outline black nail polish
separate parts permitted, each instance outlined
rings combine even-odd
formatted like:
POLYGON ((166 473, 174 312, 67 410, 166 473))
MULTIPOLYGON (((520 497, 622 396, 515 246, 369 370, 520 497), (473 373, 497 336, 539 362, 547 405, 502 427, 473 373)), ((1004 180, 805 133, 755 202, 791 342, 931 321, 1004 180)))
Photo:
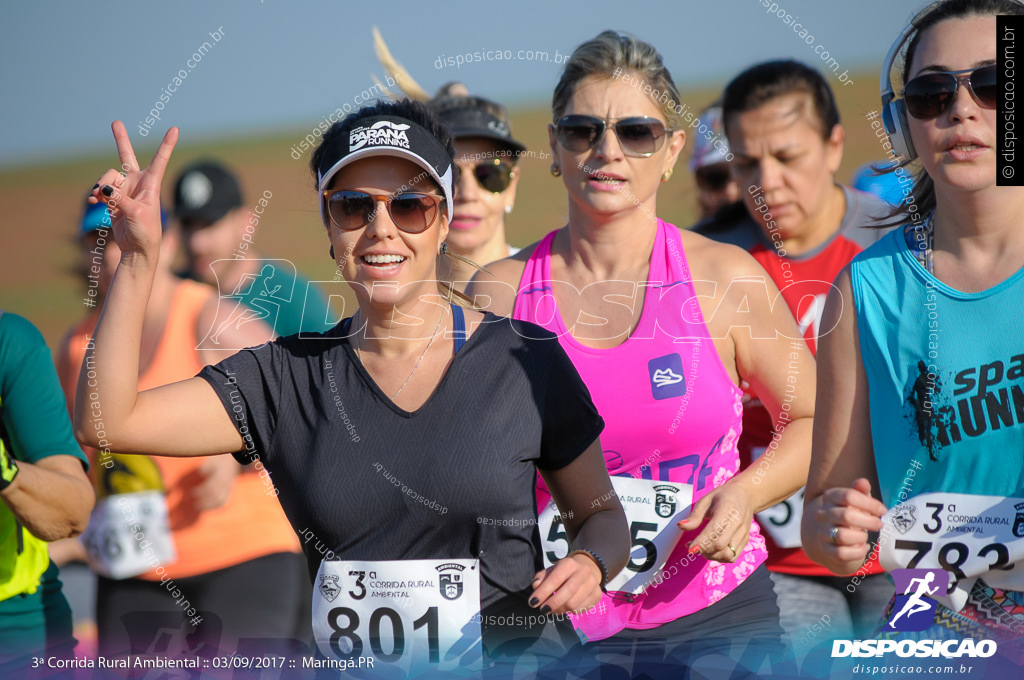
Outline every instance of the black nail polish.
POLYGON ((113 195, 114 189, 111 185, 104 185, 101 191, 105 197, 109 197, 113 195))
POLYGON ((535 597, 534 597, 529 600, 529 605, 531 606, 535 606, 539 603, 539 599, 535 597))
POLYGON ((101 186, 97 183, 93 185, 92 192, 101 186))
POLYGON ((549 613, 552 609, 548 606, 546 605, 540 609, 541 614, 545 615, 549 613))

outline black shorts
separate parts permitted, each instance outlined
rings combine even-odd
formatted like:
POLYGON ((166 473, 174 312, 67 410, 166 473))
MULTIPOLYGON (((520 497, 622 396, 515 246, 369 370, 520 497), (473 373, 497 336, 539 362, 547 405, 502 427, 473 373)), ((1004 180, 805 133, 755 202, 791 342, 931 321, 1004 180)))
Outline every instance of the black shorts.
POLYGON ((190 658, 254 647, 270 652, 280 649, 282 654, 295 651, 295 645, 285 641, 296 640, 304 644, 311 642, 310 588, 304 555, 297 553, 276 553, 208 573, 166 582, 136 579, 114 580, 98 577, 97 601, 98 653, 106 657, 142 654, 190 658), (186 611, 191 608, 196 610, 191 620, 186 611), (181 593, 177 597, 171 593, 175 588, 181 593))

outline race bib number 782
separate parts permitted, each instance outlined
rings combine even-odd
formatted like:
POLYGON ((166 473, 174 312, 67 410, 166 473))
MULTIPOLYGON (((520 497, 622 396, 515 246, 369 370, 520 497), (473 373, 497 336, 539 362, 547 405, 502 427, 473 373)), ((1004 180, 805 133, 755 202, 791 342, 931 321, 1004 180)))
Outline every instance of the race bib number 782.
POLYGON ((962 609, 977 578, 994 587, 1009 590, 1024 590, 1024 539, 1024 499, 941 492, 932 492, 916 496, 889 510, 883 519, 885 525, 880 540, 879 562, 886 571, 899 568, 940 568, 950 573, 948 593, 939 601, 955 611, 962 609))

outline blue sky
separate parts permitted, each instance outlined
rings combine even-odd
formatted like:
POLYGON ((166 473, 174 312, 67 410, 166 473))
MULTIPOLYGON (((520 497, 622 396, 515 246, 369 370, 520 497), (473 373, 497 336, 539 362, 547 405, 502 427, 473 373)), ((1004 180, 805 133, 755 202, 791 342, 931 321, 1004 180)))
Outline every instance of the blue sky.
MULTIPOLYGON (((751 62, 788 56, 820 65, 816 54, 783 19, 769 13, 761 0, 618 2, 560 2, 530 0, 502 3, 458 1, 445 3, 293 2, 274 0, 79 3, 45 0, 4 4, 0 40, 4 68, 0 73, 4 103, 0 110, 0 165, 9 167, 105 150, 111 143, 109 123, 116 118, 124 120, 134 140, 140 140, 138 128, 180 69, 187 75, 165 101, 150 144, 172 123, 194 138, 235 138, 274 130, 309 128, 373 84, 371 74, 384 75, 373 53, 371 26, 378 26, 395 56, 430 93, 449 80, 462 80, 475 93, 515 106, 548 102, 561 69, 552 59, 607 28, 629 31, 657 46, 679 87, 721 84, 751 62), (518 56, 521 51, 549 52, 549 61, 495 60, 438 69, 444 58, 489 50, 518 56), (211 43, 199 61, 191 59, 203 42, 211 43)), ((780 0, 775 4, 803 25, 845 70, 877 72, 887 48, 923 0, 780 0)))

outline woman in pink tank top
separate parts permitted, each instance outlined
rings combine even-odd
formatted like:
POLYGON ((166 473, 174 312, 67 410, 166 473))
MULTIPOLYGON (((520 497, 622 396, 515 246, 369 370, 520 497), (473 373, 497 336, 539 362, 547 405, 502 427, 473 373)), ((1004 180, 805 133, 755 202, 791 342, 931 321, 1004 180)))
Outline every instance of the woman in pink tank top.
MULTIPOLYGON (((752 515, 793 494, 807 479, 815 388, 814 363, 787 308, 766 272, 745 252, 678 229, 656 217, 656 190, 669 178, 686 139, 677 90, 653 46, 609 30, 575 49, 555 90, 549 135, 553 156, 552 175, 561 176, 569 195, 569 223, 515 256, 489 265, 467 291, 494 311, 538 324, 554 332, 586 383, 607 426, 602 436, 606 464, 630 524, 633 547, 630 564, 610 581, 598 610, 573 616, 591 663, 620 667, 635 675, 681 677, 681 667, 721 670, 724 658, 737 674, 764 674, 769 655, 779 650, 781 633, 774 593, 765 568, 766 546, 752 515), (767 454, 740 472, 736 444, 741 431, 741 380, 764 392, 778 431, 767 454)), ((549 562, 557 560, 572 548, 544 486, 539 483, 540 535, 549 562)))

